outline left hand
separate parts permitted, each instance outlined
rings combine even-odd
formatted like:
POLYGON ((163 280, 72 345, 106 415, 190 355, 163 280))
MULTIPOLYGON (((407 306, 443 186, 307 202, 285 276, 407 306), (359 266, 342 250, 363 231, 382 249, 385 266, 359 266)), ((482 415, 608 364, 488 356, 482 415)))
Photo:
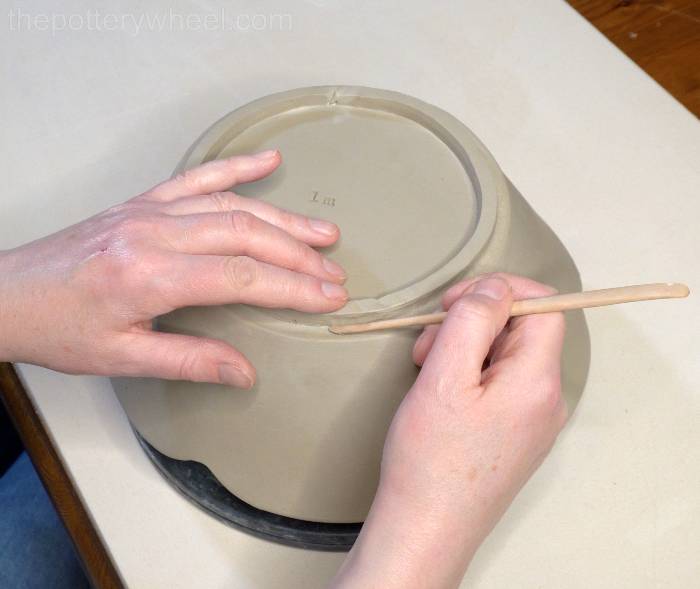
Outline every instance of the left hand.
POLYGON ((253 156, 240 156, 210 162, 160 184, 134 198, 53 235, 0 254, 0 360, 33 363, 69 373, 144 376, 222 383, 249 389, 257 376, 251 363, 226 341, 152 331, 153 318, 184 306, 238 303, 322 313, 342 308, 347 299, 344 270, 311 247, 331 245, 339 238, 339 229, 332 223, 291 213, 257 199, 245 198, 227 191, 232 185, 257 180, 273 172, 280 163, 280 153, 274 150, 253 156))

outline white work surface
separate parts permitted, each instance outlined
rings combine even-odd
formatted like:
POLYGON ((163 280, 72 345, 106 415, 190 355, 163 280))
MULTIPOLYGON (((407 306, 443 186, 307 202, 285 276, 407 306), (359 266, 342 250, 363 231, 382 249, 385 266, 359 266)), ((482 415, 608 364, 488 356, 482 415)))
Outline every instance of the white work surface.
MULTIPOLYGON (((586 288, 659 281, 686 281, 697 294, 684 301, 652 302, 588 311, 593 359, 586 391, 558 445, 479 552, 464 584, 476 588, 689 588, 700 584, 700 367, 697 336, 700 311, 700 123, 562 1, 347 2, 316 0, 308 2, 110 2, 111 13, 169 14, 219 15, 222 5, 235 24, 236 15, 290 14, 292 31, 244 31, 246 18, 238 19, 239 31, 11 31, 7 20, 1 35, 3 124, 0 142, 3 180, 0 247, 11 247, 53 231, 127 198, 168 176, 190 143, 215 120, 236 107, 265 94, 299 86, 329 84, 366 85, 403 92, 435 104, 457 116, 483 140, 512 181, 563 240, 577 262, 586 288)), ((165 483, 140 449, 106 378, 64 376, 38 367, 20 366, 20 372, 128 588, 321 587, 329 580, 345 555, 298 550, 255 539, 228 527, 195 508, 165 483)), ((87 14, 89 2, 34 2, 23 13, 87 14)))

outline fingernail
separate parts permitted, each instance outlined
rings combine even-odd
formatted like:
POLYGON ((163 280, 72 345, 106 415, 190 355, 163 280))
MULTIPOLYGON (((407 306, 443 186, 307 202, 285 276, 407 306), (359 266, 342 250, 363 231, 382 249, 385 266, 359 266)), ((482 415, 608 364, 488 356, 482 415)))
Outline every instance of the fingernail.
POLYGON ((330 222, 318 219, 309 219, 309 224, 313 230, 324 235, 329 236, 333 235, 337 232, 337 228, 335 224, 330 222))
POLYGON ((335 262, 329 259, 324 257, 323 260, 323 265, 326 271, 342 280, 346 279, 347 275, 343 268, 335 262))
POLYGON ((231 364, 220 364, 218 369, 220 381, 224 384, 243 389, 249 389, 253 386, 253 381, 237 367, 231 364))
POLYGON ((347 292, 345 288, 337 284, 323 281, 321 285, 321 289, 323 293, 327 298, 336 300, 347 299, 347 292))
POLYGON ((278 152, 278 150, 274 149, 273 150, 269 150, 258 153, 253 155, 254 159, 265 160, 270 159, 275 156, 278 152))
POLYGON ((499 278, 488 278, 479 281, 474 286, 473 293, 483 295, 496 300, 501 300, 506 296, 510 289, 510 286, 503 280, 499 278))

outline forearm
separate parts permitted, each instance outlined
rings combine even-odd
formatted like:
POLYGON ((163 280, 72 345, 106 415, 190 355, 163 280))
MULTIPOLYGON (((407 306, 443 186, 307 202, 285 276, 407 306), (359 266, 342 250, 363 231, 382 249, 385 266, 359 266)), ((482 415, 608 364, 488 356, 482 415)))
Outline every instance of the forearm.
POLYGON ((448 510, 426 509, 405 502, 395 496, 380 489, 367 520, 355 545, 334 580, 333 587, 337 589, 366 588, 387 588, 416 589, 428 587, 442 589, 457 587, 481 541, 482 534, 477 523, 469 526, 467 519, 458 521, 448 516, 448 510))
POLYGON ((38 327, 45 324, 47 312, 49 316, 61 313, 59 309, 50 306, 45 314, 38 308, 37 301, 41 302, 46 296, 46 292, 34 284, 30 276, 35 265, 25 257, 25 245, 14 249, 0 251, 0 362, 33 362, 32 352, 46 339, 45 335, 39 332, 38 327))
POLYGON ((5 362, 14 361, 11 342, 12 337, 15 312, 11 303, 11 288, 13 277, 13 272, 11 266, 10 251, 0 251, 0 361, 5 362))

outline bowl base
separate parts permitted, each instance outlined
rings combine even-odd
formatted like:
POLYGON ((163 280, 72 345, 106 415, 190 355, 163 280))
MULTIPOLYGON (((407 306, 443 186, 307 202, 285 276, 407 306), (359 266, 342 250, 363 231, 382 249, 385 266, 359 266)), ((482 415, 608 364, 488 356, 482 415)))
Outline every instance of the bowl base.
POLYGON ((363 523, 332 523, 305 521, 280 515, 259 509, 247 503, 234 495, 223 486, 206 466, 198 462, 173 459, 161 453, 147 442, 135 429, 136 436, 147 455, 164 478, 192 503, 226 524, 261 538, 283 544, 306 549, 326 551, 349 551, 356 539, 363 523))

